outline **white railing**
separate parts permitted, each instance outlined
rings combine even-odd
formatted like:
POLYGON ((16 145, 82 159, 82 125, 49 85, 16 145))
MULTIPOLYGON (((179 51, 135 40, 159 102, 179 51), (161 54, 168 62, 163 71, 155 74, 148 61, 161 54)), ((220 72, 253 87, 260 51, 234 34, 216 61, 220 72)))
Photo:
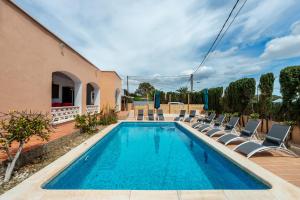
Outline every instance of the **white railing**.
POLYGON ((86 108, 86 112, 90 114, 95 114, 99 112, 99 106, 97 105, 87 105, 86 108))
POLYGON ((51 107, 52 123, 53 124, 58 124, 69 121, 74 120, 75 116, 79 114, 80 108, 79 106, 66 106, 64 107, 51 107))

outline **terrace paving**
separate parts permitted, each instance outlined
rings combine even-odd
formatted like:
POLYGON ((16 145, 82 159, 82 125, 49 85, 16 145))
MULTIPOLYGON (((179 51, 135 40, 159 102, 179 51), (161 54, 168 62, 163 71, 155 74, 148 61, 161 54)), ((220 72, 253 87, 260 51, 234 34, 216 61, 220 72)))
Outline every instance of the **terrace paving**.
POLYGON ((278 153, 272 153, 273 155, 268 154, 268 155, 265 154, 251 158, 250 159, 264 168, 270 171, 278 176, 295 185, 299 187, 300 187, 300 158, 288 157, 285 155, 281 155, 278 153))
MULTIPOLYGON (((273 152, 265 152, 257 153, 256 155, 251 157, 250 160, 251 160, 269 171, 276 175, 297 186, 298 187, 300 187, 300 157, 297 158, 286 154, 285 153, 272 151, 273 152)), ((232 149, 238 144, 227 145, 228 148, 232 149)))
MULTIPOLYGON (((271 152, 263 152, 259 153, 254 156, 253 156, 249 159, 251 160, 269 171, 276 175, 297 186, 298 187, 300 187, 300 157, 297 158, 278 151, 277 152, 273 151, 271 152)), ((231 145, 228 145, 228 148, 232 149, 237 145, 235 144, 231 145)))

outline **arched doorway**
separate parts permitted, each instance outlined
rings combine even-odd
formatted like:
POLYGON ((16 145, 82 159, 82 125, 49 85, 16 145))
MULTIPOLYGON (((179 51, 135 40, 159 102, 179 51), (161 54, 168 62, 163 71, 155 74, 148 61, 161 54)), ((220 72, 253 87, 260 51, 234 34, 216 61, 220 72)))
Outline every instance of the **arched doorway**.
POLYGON ((115 111, 120 111, 121 109, 121 91, 118 87, 115 92, 115 111))
POLYGON ((82 85, 80 79, 71 73, 63 71, 52 72, 52 93, 51 104, 52 123, 57 124, 62 123, 68 121, 73 120, 77 114, 81 114, 82 102, 82 85))
POLYGON ((93 83, 89 83, 87 84, 86 93, 86 112, 92 114, 99 113, 100 111, 100 89, 97 84, 93 83))

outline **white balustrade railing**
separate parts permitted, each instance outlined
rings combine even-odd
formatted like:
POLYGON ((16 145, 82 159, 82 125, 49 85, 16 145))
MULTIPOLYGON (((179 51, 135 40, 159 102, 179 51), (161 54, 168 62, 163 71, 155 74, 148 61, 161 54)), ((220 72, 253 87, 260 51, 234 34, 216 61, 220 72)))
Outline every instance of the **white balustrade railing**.
POLYGON ((52 123, 53 124, 58 124, 69 121, 74 120, 75 116, 79 114, 80 108, 79 106, 65 106, 63 107, 51 107, 52 123))
POLYGON ((97 105, 87 105, 86 108, 86 112, 90 114, 95 114, 99 112, 99 106, 97 105))

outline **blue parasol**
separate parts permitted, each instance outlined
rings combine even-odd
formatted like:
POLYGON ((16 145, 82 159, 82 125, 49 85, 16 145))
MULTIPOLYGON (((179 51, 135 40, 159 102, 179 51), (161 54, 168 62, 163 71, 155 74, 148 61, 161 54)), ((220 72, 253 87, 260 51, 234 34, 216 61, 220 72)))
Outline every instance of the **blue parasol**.
POLYGON ((206 110, 207 112, 208 108, 208 89, 204 89, 204 110, 206 110))
POLYGON ((160 108, 160 92, 159 91, 155 91, 155 96, 154 100, 155 100, 154 104, 154 108, 156 109, 160 108))

